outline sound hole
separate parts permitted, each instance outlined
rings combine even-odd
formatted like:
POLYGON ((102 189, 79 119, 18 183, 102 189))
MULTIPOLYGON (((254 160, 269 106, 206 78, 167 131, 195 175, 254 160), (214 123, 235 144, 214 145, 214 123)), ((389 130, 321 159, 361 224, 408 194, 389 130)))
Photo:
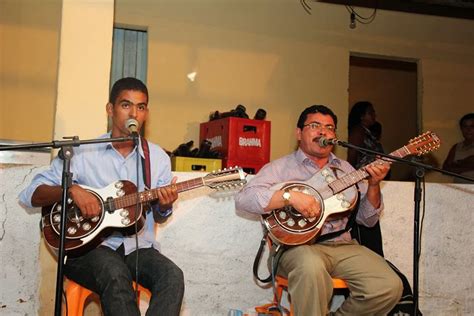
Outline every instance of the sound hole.
MULTIPOLYGON (((90 190, 87 190, 96 197, 99 202, 100 208, 100 212, 98 216, 91 218, 84 218, 79 208, 73 203, 67 204, 66 215, 66 221, 65 225, 66 237, 68 239, 77 239, 82 238, 94 232, 96 227, 100 225, 104 217, 104 205, 102 200, 98 194, 90 190)), ((54 205, 53 210, 50 215, 50 221, 53 225, 52 226, 54 231, 58 236, 60 233, 61 205, 58 203, 54 205)))
MULTIPOLYGON (((318 224, 322 216, 322 211, 319 218, 313 218, 309 219, 302 217, 304 216, 291 206, 289 206, 276 210, 275 211, 275 217, 278 222, 284 227, 290 231, 297 232, 303 232, 311 229, 318 224)), ((315 189, 308 185, 301 183, 292 183, 294 184, 289 184, 282 188, 291 192, 299 192, 310 195, 317 199, 323 207, 322 199, 319 193, 315 189)))
POLYGON ((75 223, 79 223, 84 220, 83 215, 82 217, 81 211, 77 208, 75 204, 73 204, 67 211, 67 217, 69 221, 75 223))

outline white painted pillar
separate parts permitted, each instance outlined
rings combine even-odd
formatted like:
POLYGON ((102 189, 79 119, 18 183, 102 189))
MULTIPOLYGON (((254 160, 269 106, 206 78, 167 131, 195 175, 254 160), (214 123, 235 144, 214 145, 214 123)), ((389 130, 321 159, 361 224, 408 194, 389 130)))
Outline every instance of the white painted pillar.
POLYGON ((108 100, 110 69, 111 65, 114 7, 114 0, 63 0, 61 28, 56 110, 55 117, 54 138, 59 139, 64 136, 71 136, 76 135, 83 139, 93 138, 106 131, 107 123, 105 111, 105 106, 108 100))

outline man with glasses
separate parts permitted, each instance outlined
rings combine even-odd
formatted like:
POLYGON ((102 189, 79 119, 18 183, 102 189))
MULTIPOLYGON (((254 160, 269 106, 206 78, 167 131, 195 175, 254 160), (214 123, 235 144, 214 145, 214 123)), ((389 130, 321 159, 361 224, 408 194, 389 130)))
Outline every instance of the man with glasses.
MULTIPOLYGON (((352 240, 350 233, 346 228, 351 214, 344 213, 343 217, 331 218, 324 223, 321 232, 321 237, 327 234, 332 238, 290 248, 283 252, 279 260, 277 273, 288 278, 288 290, 291 296, 291 301, 296 315, 327 315, 332 294, 332 277, 346 280, 351 294, 337 311, 335 315, 386 315, 399 301, 402 291, 402 284, 399 278, 387 264, 383 258, 352 240)), ((290 206, 307 219, 317 218, 321 215, 322 205, 314 196, 300 191, 278 189, 280 184, 291 181, 303 182, 311 178, 323 169, 337 169, 346 174, 355 170, 348 162, 337 157, 332 152, 333 146, 320 143, 321 138, 331 139, 336 137, 337 118, 330 108, 323 105, 314 105, 305 109, 301 114, 297 123, 296 136, 299 143, 298 150, 266 165, 260 171, 236 196, 236 208, 258 214, 269 213, 273 210, 290 206)), ((379 184, 391 168, 388 163, 366 165, 365 169, 369 175, 368 181, 359 182, 360 200, 355 219, 358 223, 370 227, 376 223, 383 208, 383 202, 379 184)))

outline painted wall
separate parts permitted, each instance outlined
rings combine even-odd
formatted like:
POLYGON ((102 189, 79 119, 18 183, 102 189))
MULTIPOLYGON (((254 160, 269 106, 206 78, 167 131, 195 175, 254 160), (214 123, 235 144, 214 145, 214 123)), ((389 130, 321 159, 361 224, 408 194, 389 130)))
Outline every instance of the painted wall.
MULTIPOLYGON (((115 21, 117 25, 147 29, 149 33, 149 76, 151 117, 147 129, 147 137, 171 150, 187 140, 198 141, 199 123, 206 121, 213 110, 228 111, 240 103, 246 106, 251 117, 259 107, 266 109, 272 124, 272 160, 287 153, 295 147, 293 131, 297 115, 307 105, 321 103, 332 106, 340 117, 339 137, 347 138, 348 80, 350 53, 390 56, 419 60, 419 100, 423 129, 436 131, 443 140, 443 146, 435 155, 435 162, 442 163, 451 145, 462 138, 456 123, 459 117, 473 108, 467 100, 473 100, 474 54, 474 21, 403 13, 379 11, 374 22, 369 25, 358 25, 356 29, 348 29, 349 15, 343 6, 311 3, 312 14, 308 15, 297 1, 275 0, 249 1, 176 1, 116 0, 115 5, 115 21), (187 73, 197 71, 196 81, 192 82, 187 78, 187 73)), ((12 34, 3 14, 0 30, 10 45, 2 45, 2 80, 0 91, 2 120, 0 138, 28 139, 45 141, 51 138, 52 115, 56 116, 55 137, 75 135, 85 138, 105 131, 105 115, 103 111, 108 89, 103 83, 108 75, 110 45, 108 41, 95 40, 93 35, 104 34, 100 25, 113 23, 107 18, 84 27, 79 19, 67 20, 78 25, 73 35, 82 41, 92 35, 91 44, 67 50, 62 57, 68 63, 58 90, 47 72, 35 71, 36 80, 27 80, 28 69, 36 69, 40 63, 34 57, 44 50, 57 46, 57 24, 51 35, 41 37, 41 49, 28 50, 18 35, 40 32, 42 28, 33 26, 12 34), (12 69, 15 52, 24 57, 17 63, 24 75, 19 77, 12 69), (20 124, 18 116, 35 118, 31 124, 20 124), (39 94, 37 82, 50 82, 48 87, 39 94), (38 102, 51 105, 50 109, 35 111, 38 102), (58 93, 58 112, 53 111, 56 89, 58 93), (19 103, 28 105, 13 111, 11 104, 19 103), (103 62, 90 64, 83 61, 91 57, 103 62), (70 79, 81 83, 81 91, 76 90, 70 79), (15 98, 9 87, 15 82, 15 98), (12 45, 18 48, 14 50, 4 49, 12 45), (100 79, 89 71, 95 69, 100 79), (87 111, 77 110, 87 104, 87 111), (61 94, 70 96, 66 101, 61 94)), ((11 12, 22 12, 10 15, 11 24, 25 23, 25 9, 35 1, 24 0, 22 10, 10 2, 3 0, 0 4, 11 12)), ((102 1, 75 3, 85 9, 88 5, 102 13, 113 9, 102 1)), ((58 20, 58 5, 48 1, 42 12, 58 20)), ((448 181, 444 176, 428 175, 430 181, 448 181)), ((39 43, 32 38, 26 42, 39 43)), ((371 12, 360 9, 362 14, 371 12)))
POLYGON ((51 140, 53 134, 58 64, 59 34, 61 15, 61 0, 49 0, 45 1, 25 0, 12 1, 6 0, 0 0, 0 139, 35 141, 42 141, 51 140))
MULTIPOLYGON (((305 106, 317 103, 328 104, 336 110, 342 123, 339 130, 340 137, 345 139, 348 102, 348 60, 351 52, 416 60, 420 63, 419 99, 423 128, 438 132, 445 145, 434 155, 441 164, 451 145, 461 137, 456 127, 457 119, 473 107, 464 101, 472 99, 474 91, 468 87, 473 83, 474 30, 472 21, 390 12, 379 11, 374 22, 367 26, 359 25, 353 30, 348 28, 349 16, 344 6, 311 3, 313 15, 308 15, 297 1, 213 1, 185 2, 116 0, 116 23, 130 26, 147 27, 149 34, 149 84, 152 95, 152 116, 147 135, 170 150, 179 144, 190 139, 197 141, 199 123, 207 120, 208 114, 214 110, 227 110, 240 103, 246 105, 251 116, 259 106, 265 108, 272 123, 272 159, 289 152, 295 144, 292 132, 297 116, 305 106), (185 76, 192 71, 197 71, 196 81, 190 82, 185 76), (447 100, 452 105, 446 112, 447 100)), ((449 180, 430 175, 432 180, 449 180)))

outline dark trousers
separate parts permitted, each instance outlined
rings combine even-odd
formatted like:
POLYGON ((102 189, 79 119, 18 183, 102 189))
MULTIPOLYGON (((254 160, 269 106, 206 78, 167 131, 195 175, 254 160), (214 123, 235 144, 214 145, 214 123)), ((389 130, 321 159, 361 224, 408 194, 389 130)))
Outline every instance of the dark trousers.
POLYGON ((97 293, 100 297, 103 312, 105 316, 119 315, 124 316, 140 314, 136 301, 132 281, 136 279, 136 267, 138 271, 138 283, 150 290, 152 294, 146 315, 179 315, 184 292, 184 279, 182 270, 169 259, 153 248, 140 249, 125 256, 121 246, 117 251, 101 246, 80 257, 68 259, 64 269, 65 275, 79 284, 97 293), (137 251, 138 253, 138 268, 137 263, 137 251))

